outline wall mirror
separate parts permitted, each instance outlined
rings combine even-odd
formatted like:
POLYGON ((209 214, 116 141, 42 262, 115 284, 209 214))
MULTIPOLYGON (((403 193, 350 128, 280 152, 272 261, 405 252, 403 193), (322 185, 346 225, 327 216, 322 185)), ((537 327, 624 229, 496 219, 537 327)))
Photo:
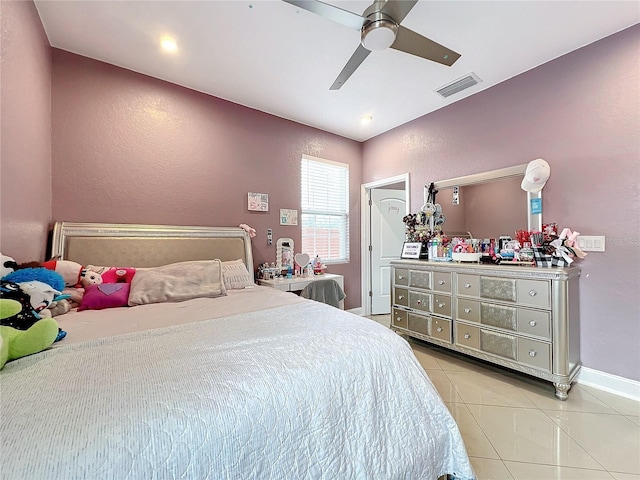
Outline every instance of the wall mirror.
MULTIPOLYGON (((542 230, 542 215, 541 210, 542 192, 532 194, 521 189, 520 185, 528 164, 514 166, 436 182, 433 183, 437 191, 436 202, 441 205, 446 220, 442 227, 443 232, 450 237, 456 234, 469 234, 474 238, 497 238, 502 235, 514 236, 515 230, 542 230)), ((428 186, 425 186, 425 204, 428 197, 428 186)))

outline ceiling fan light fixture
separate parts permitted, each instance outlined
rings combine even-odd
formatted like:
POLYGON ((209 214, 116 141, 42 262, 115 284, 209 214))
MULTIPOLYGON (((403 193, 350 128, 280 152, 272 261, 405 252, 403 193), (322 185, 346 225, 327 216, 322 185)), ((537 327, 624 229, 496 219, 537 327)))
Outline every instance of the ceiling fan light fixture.
POLYGON ((361 33, 361 43, 367 50, 374 51, 380 51, 389 48, 395 41, 398 29, 398 25, 393 21, 385 19, 381 19, 371 22, 363 27, 361 33))

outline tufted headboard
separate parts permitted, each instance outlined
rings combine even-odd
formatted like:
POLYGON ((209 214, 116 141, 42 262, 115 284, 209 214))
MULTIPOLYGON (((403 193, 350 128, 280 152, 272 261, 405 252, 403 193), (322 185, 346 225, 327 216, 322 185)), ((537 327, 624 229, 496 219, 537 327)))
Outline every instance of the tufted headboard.
POLYGON ((252 277, 254 269, 250 237, 241 227, 214 227, 89 223, 55 222, 52 234, 50 258, 57 258, 74 261, 84 265, 151 267, 189 260, 205 260, 218 258, 223 261, 242 259, 252 277))

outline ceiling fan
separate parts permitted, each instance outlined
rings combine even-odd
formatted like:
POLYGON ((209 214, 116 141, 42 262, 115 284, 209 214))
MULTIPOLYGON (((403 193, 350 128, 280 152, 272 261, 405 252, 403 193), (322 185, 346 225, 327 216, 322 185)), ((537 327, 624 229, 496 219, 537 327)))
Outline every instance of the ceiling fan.
POLYGON ((461 55, 399 24, 419 0, 376 0, 360 15, 317 0, 282 0, 286 2, 319 15, 348 27, 361 31, 361 43, 329 89, 334 90, 340 89, 348 79, 372 51, 390 48, 408 53, 445 65, 450 66, 458 60, 461 55))

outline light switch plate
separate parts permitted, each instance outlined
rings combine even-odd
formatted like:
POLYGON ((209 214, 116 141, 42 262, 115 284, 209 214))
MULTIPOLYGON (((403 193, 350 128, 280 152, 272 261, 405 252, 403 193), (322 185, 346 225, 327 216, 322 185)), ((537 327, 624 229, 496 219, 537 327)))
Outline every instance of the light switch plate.
POLYGON ((605 236, 584 236, 580 235, 577 240, 578 240, 578 246, 582 251, 601 252, 605 252, 605 236))

